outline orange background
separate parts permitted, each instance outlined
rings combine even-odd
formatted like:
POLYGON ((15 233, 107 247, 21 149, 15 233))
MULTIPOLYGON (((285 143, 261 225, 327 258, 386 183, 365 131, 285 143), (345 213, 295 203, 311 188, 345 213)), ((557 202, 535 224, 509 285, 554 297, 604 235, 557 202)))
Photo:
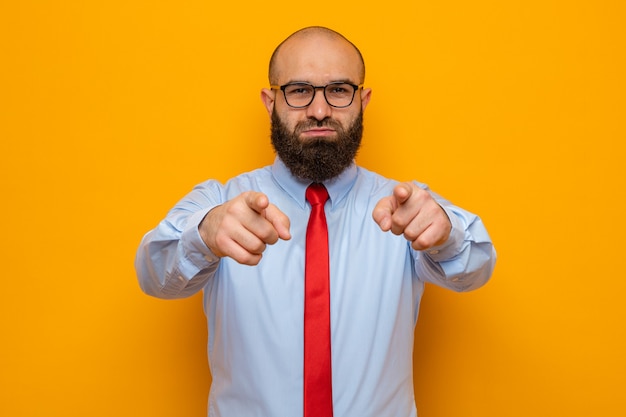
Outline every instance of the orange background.
POLYGON ((367 86, 373 88, 360 164, 393 178, 422 180, 450 200, 483 216, 500 256, 492 282, 479 291, 461 295, 428 286, 416 332, 415 377, 419 417, 479 416, 626 416, 626 360, 624 242, 625 160, 625 3, 620 0, 512 0, 367 2, 322 0, 308 5, 282 0, 272 2, 150 1, 19 1, 0 4, 0 149, 2 208, 0 323, 0 416, 203 416, 210 382, 205 353, 206 331, 200 296, 170 302, 149 298, 139 291, 132 264, 138 242, 194 184, 210 177, 222 180, 272 161, 267 115, 259 99, 270 53, 285 36, 305 25, 322 24, 339 30, 360 46, 367 63, 367 86))

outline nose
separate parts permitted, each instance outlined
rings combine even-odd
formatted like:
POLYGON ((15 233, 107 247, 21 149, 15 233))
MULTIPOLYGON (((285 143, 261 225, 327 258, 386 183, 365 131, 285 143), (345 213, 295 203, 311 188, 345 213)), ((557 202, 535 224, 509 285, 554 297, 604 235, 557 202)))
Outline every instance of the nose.
POLYGON ((310 105, 306 109, 307 117, 316 119, 317 120, 323 120, 330 116, 332 111, 331 107, 328 103, 325 98, 323 89, 319 89, 321 90, 317 90, 313 100, 310 105))

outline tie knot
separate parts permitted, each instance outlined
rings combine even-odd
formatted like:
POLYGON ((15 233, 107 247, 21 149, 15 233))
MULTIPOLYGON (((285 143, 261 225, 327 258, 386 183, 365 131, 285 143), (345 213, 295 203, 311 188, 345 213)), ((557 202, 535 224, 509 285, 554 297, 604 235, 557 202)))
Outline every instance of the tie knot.
POLYGON ((317 183, 313 183, 306 189, 306 198, 309 203, 313 206, 319 204, 324 204, 328 200, 329 196, 327 191, 323 184, 317 183))

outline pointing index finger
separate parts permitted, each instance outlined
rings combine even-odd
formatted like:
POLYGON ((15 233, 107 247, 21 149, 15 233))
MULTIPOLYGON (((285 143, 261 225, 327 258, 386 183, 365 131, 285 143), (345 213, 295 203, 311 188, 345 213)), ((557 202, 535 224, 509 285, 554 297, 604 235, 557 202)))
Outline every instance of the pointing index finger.
POLYGON ((412 187, 407 183, 400 183, 394 188, 393 193, 399 205, 400 205, 406 202, 410 197, 412 193, 412 187))
POLYGON ((251 209, 260 214, 264 214, 264 210, 269 206, 269 200, 265 194, 257 192, 249 192, 246 196, 245 202, 251 209))
POLYGON ((291 237, 290 230, 290 221, 288 217, 273 204, 269 204, 267 209, 265 212, 265 216, 268 221, 270 221, 277 232, 279 237, 284 240, 289 240, 291 237))
POLYGON ((387 196, 378 201, 372 213, 372 217, 382 230, 386 232, 391 229, 391 217, 396 208, 397 204, 394 202, 394 198, 391 196, 387 196))

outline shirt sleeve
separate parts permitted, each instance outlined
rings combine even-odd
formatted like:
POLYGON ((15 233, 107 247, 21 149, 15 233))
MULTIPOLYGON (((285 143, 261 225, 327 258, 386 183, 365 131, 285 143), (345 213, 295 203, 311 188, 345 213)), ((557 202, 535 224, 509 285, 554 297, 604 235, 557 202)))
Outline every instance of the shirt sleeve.
POLYGON ((449 239, 443 245, 424 251, 415 251, 415 265, 417 274, 420 279, 459 292, 474 290, 484 285, 490 278, 495 267, 496 255, 495 249, 481 219, 476 215, 453 205, 436 194, 431 193, 444 210, 450 219, 452 227, 449 239))
POLYGON ((211 209, 222 203, 219 183, 211 181, 198 186, 175 206, 158 226, 143 237, 136 254, 135 267, 141 289, 146 293, 155 297, 168 299, 188 297, 200 291, 214 274, 220 259, 206 246, 199 234, 198 226, 211 209))

